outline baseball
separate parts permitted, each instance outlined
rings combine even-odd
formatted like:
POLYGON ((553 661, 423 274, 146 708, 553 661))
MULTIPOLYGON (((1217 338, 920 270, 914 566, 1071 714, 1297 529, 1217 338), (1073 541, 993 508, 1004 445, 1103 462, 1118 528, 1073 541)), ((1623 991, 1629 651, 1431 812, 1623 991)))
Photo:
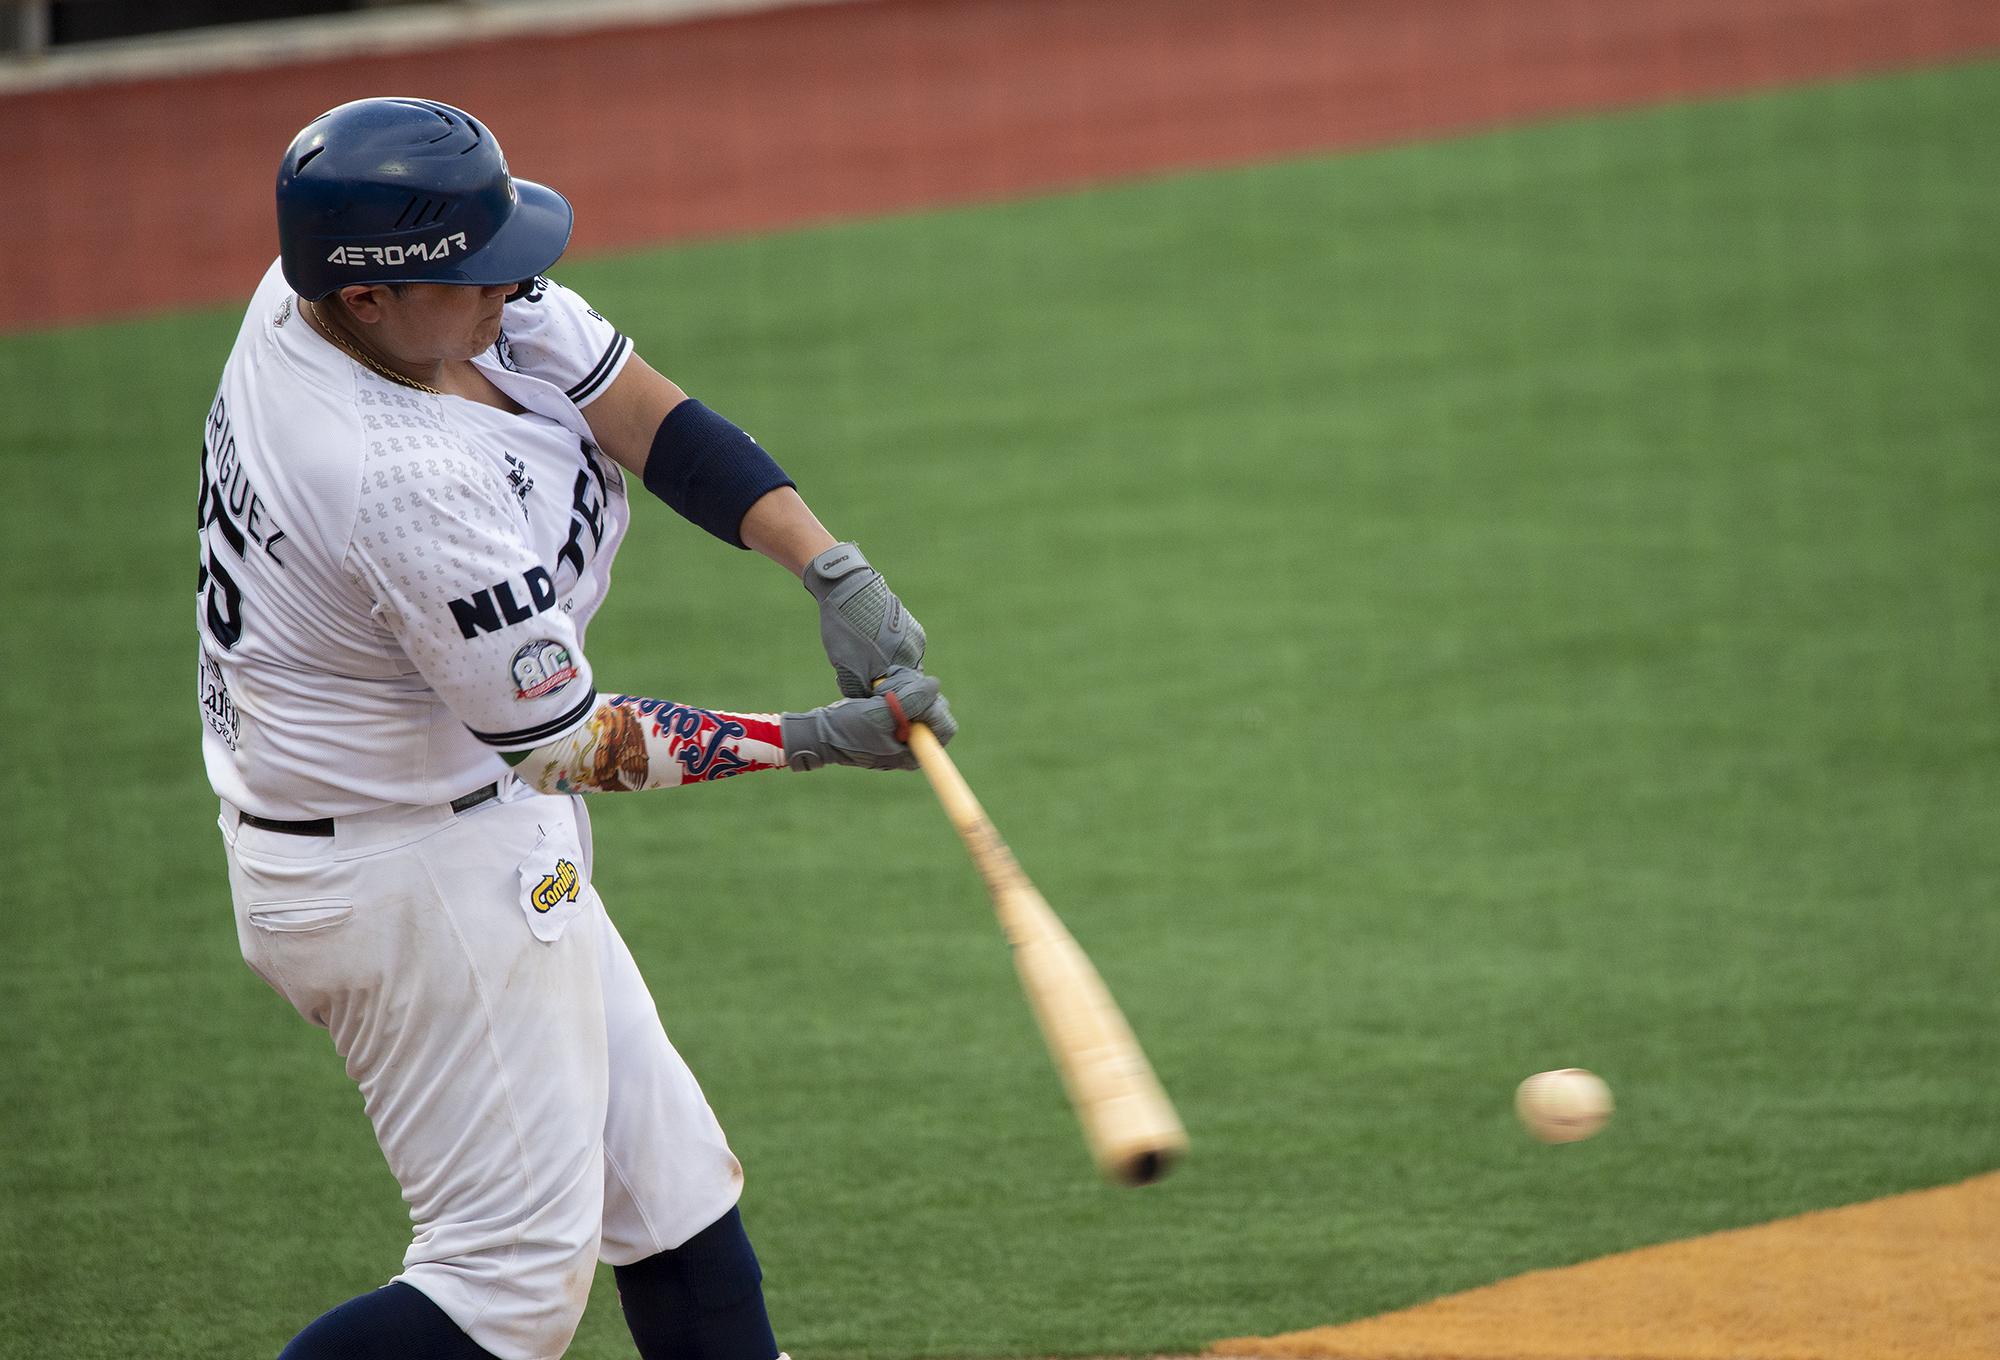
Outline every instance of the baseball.
POLYGON ((1615 1105, 1608 1085, 1596 1074, 1578 1067, 1539 1072, 1523 1081, 1516 1091, 1515 1108, 1518 1118, 1530 1134, 1546 1144, 1573 1143, 1593 1136, 1605 1125, 1615 1105))

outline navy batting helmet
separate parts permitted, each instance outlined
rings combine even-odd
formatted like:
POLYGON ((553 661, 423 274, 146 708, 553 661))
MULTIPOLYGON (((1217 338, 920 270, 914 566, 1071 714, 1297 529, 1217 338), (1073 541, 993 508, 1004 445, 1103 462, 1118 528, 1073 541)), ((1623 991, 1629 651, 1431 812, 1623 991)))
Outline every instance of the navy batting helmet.
POLYGON ((313 120, 292 141, 279 168, 276 195, 283 274, 299 296, 316 300, 352 284, 423 282, 485 286, 526 281, 553 266, 567 244, 574 218, 569 203, 551 188, 511 177, 497 141, 481 123, 455 107, 423 99, 373 98, 343 104, 313 120))

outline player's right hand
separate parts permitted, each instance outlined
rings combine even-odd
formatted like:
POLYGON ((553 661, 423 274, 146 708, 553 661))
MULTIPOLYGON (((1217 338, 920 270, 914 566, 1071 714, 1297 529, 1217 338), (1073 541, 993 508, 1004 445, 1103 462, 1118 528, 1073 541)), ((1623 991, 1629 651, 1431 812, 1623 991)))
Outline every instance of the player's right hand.
POLYGON ((874 681, 897 667, 921 669, 926 647, 925 632, 853 543, 839 543, 815 556, 804 569, 802 581, 819 604, 822 640, 842 694, 854 699, 872 694, 874 681))
POLYGON ((782 713, 781 724, 786 762, 793 770, 813 770, 825 764, 843 764, 872 769, 917 769, 917 760, 905 741, 897 738, 900 723, 897 707, 909 722, 924 722, 944 745, 956 734, 957 724, 935 678, 901 665, 891 669, 872 697, 847 699, 804 713, 782 713), (894 695, 897 704, 892 706, 886 695, 894 695))

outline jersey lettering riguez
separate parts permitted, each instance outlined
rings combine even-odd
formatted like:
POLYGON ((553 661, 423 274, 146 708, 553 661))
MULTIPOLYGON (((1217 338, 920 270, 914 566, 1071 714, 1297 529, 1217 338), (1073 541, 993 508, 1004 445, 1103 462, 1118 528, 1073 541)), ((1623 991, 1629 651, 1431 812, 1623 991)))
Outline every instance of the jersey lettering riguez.
POLYGON ((409 389, 367 371, 310 328, 275 263, 253 297, 205 426, 199 503, 198 682, 207 770, 218 796, 255 815, 289 819, 336 817, 385 805, 445 803, 503 774, 499 750, 522 750, 560 736, 587 718, 596 697, 583 642, 629 519, 623 474, 592 442, 580 410, 609 386, 631 354, 630 342, 573 293, 544 278, 504 309, 502 340, 474 362, 524 413, 409 389))

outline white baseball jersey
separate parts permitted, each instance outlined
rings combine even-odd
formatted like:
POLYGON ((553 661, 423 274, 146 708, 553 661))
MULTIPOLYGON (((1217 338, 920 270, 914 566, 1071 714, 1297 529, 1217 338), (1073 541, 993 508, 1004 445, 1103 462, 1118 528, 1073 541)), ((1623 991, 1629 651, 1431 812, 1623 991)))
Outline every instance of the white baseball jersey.
POLYGON ((498 778, 506 769, 497 751, 525 749, 563 734, 587 715, 596 697, 583 639, 630 517, 622 471, 593 444, 580 410, 609 386, 630 356, 630 342, 575 294, 545 279, 505 309, 501 341, 473 361, 525 414, 402 387, 364 368, 309 327, 275 262, 250 303, 205 427, 200 505, 199 682, 207 770, 217 795, 251 814, 284 819, 339 817, 389 804, 442 804, 498 778))

